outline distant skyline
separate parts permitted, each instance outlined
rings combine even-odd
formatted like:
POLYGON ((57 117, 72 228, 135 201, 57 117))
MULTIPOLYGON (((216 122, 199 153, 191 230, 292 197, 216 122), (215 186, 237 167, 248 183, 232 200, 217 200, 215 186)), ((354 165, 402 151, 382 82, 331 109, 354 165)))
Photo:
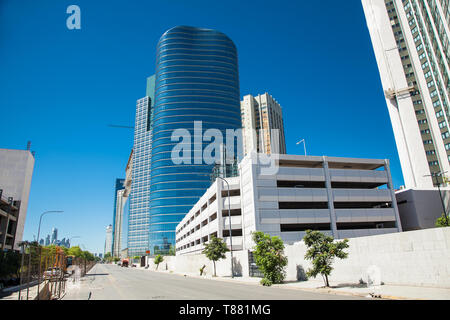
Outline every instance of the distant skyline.
POLYGON ((25 149, 29 139, 36 159, 23 239, 32 240, 37 231, 40 214, 47 210, 64 210, 64 213, 46 215, 42 220, 41 235, 51 234, 51 228, 56 227, 61 237, 81 236, 72 242, 96 254, 104 251, 105 229, 113 220, 115 178, 125 177, 125 169, 133 141, 133 129, 107 127, 110 124, 134 126, 136 100, 145 96, 146 78, 154 73, 156 47, 159 38, 166 30, 179 24, 219 30, 232 39, 238 50, 241 98, 248 94, 256 95, 269 92, 283 108, 287 154, 304 154, 303 147, 295 144, 305 138, 307 154, 367 158, 390 158, 394 186, 401 187, 403 181, 392 129, 385 102, 374 54, 360 1, 216 1, 102 1, 2 0, 0 4, 0 104, 2 119, 7 119, 0 128, 0 148, 25 149), (70 30, 66 28, 67 6, 77 4, 81 10, 81 30, 70 30))

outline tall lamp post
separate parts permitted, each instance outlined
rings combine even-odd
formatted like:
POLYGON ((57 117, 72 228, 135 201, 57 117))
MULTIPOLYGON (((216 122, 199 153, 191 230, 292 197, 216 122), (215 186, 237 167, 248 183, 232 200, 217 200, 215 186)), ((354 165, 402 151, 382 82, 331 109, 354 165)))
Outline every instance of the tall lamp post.
MULTIPOLYGON (((41 280, 41 248, 39 245, 39 269, 38 280, 37 295, 38 300, 40 300, 40 292, 39 288, 41 280)), ((40 230, 42 219, 42 218, 45 214, 52 213, 61 213, 64 211, 46 211, 41 214, 39 224, 37 238, 37 240, 39 244, 40 230)))
MULTIPOLYGON (((227 180, 219 176, 216 177, 220 179, 223 181, 227 184, 228 200, 228 209, 229 225, 229 229, 230 245, 231 265, 231 277, 234 278, 233 256, 232 239, 231 217, 231 213, 230 194, 230 189, 229 184, 227 180)), ((204 174, 202 175, 206 175, 208 174, 204 174)))
POLYGON ((230 189, 229 184, 227 180, 219 176, 217 178, 221 179, 223 181, 227 184, 228 204, 228 209, 229 225, 229 229, 230 245, 231 265, 231 277, 234 278, 233 256, 232 239, 232 229, 231 224, 232 222, 231 217, 231 213, 230 194, 230 189))
POLYGON ((301 140, 295 144, 298 145, 303 142, 304 146, 304 152, 306 157, 307 155, 306 148, 306 144, 305 139, 303 139, 301 140))
POLYGON ((39 243, 40 235, 40 230, 41 226, 42 218, 45 214, 52 213, 61 213, 64 211, 45 211, 47 212, 43 212, 40 217, 39 225, 38 229, 37 240, 39 243))
POLYGON ((449 225, 449 223, 445 206, 444 200, 443 200, 440 188, 440 184, 437 178, 439 176, 441 176, 447 172, 436 172, 429 175, 425 175, 424 177, 432 177, 437 179, 433 179, 435 183, 436 185, 437 183, 440 198, 443 209, 443 213, 445 218, 446 225, 449 225))

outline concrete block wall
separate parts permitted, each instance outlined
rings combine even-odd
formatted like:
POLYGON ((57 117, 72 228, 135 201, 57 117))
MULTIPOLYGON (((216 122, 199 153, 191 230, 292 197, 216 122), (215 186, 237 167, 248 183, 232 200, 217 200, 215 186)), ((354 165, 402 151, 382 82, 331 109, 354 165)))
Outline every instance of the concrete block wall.
MULTIPOLYGON (((334 268, 330 278, 331 281, 342 283, 357 283, 360 279, 367 281, 369 267, 374 266, 380 271, 381 281, 387 284, 423 286, 450 288, 450 228, 436 228, 430 229, 398 233, 394 233, 349 239, 348 258, 344 260, 335 259, 334 268)), ((286 246, 285 252, 289 260, 287 268, 287 280, 299 280, 303 271, 311 267, 311 263, 303 258, 307 249, 303 242, 299 242, 293 245, 286 246)), ((321 280, 320 275, 317 279, 321 280)))
MULTIPOLYGON (((349 239, 348 258, 344 260, 336 259, 330 281, 340 283, 358 283, 360 279, 367 281, 369 267, 375 266, 379 270, 382 282, 386 284, 424 286, 450 288, 450 228, 435 228, 422 230, 378 235, 349 239)), ((213 263, 202 254, 165 257, 163 263, 159 266, 159 270, 167 270, 179 273, 199 274, 199 268, 206 264, 205 270, 207 275, 213 275, 213 263)), ((306 271, 311 267, 311 262, 304 259, 307 248, 303 242, 298 242, 292 245, 285 245, 285 253, 288 257, 287 276, 286 281, 304 280, 306 271)), ((235 267, 239 275, 249 277, 248 251, 233 251, 235 267)), ((231 276, 230 252, 225 259, 216 262, 217 276, 231 276)), ((153 271, 156 267, 150 260, 150 267, 153 271)), ((320 275, 316 279, 321 280, 320 275)))
MULTIPOLYGON (((163 271, 165 270, 180 273, 201 275, 199 269, 205 264, 204 274, 211 276, 214 274, 214 267, 213 262, 208 259, 204 254, 186 254, 188 255, 169 256, 165 256, 163 262, 158 266, 158 271, 163 271)), ((249 276, 248 259, 248 251, 244 250, 240 251, 233 251, 233 258, 234 264, 233 266, 236 276, 249 276)), ((222 259, 216 262, 216 276, 228 277, 231 276, 231 257, 230 252, 226 252, 226 259, 222 259)), ((152 259, 149 260, 149 270, 156 270, 156 265, 154 264, 152 259)))

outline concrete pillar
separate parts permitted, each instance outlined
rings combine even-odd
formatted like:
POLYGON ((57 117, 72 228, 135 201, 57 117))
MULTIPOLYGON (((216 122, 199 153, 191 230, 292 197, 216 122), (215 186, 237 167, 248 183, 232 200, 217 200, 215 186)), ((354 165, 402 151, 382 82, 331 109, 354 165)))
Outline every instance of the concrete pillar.
POLYGON ((402 229, 401 222, 398 209, 397 204, 394 187, 393 186, 391 174, 390 170, 389 161, 390 160, 386 159, 384 161, 384 168, 386 172, 388 180, 388 187, 390 191, 392 203, 392 206, 394 210, 396 219, 396 225, 398 232, 402 232, 402 229))
POLYGON ((331 178, 329 170, 328 161, 326 156, 323 156, 323 166, 325 178, 327 193, 328 201, 328 205, 330 217, 330 223, 333 236, 336 240, 338 237, 337 227, 336 220, 336 216, 334 206, 334 197, 331 185, 331 178))

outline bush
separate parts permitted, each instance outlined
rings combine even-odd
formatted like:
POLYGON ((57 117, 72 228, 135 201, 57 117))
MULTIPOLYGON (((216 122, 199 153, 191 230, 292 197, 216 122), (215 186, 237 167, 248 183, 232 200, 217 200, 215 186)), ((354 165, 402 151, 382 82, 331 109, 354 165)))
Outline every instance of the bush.
POLYGON ((288 263, 288 259, 284 254, 284 245, 282 240, 276 236, 272 237, 269 235, 262 232, 253 232, 253 239, 256 245, 255 251, 253 252, 256 264, 263 273, 264 277, 261 281, 261 285, 268 286, 275 284, 282 283, 286 275, 286 271, 284 269, 288 263))
POLYGON ((272 281, 266 278, 264 278, 259 282, 264 286, 270 286, 274 283, 272 281))

